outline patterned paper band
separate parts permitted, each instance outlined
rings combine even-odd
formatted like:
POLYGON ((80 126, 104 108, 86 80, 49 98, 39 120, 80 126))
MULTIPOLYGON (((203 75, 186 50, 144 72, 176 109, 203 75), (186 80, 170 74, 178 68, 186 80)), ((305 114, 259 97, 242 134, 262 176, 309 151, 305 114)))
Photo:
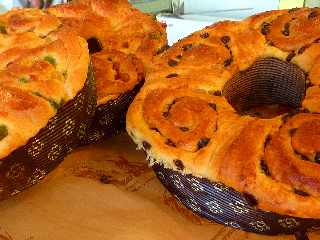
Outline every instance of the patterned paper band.
POLYGON ((212 182, 206 179, 197 177, 190 175, 184 175, 180 172, 165 168, 159 164, 154 164, 153 168, 159 179, 168 190, 180 201, 188 208, 199 215, 208 219, 225 225, 231 227, 260 234, 274 235, 281 234, 296 234, 296 236, 302 236, 302 233, 320 227, 320 220, 298 218, 289 216, 281 215, 275 213, 262 211, 253 207, 249 199, 237 192, 233 189, 217 182, 212 182))
POLYGON ((143 85, 144 81, 139 82, 133 89, 119 96, 117 99, 108 101, 108 102, 97 107, 92 125, 88 131, 87 136, 83 139, 82 143, 87 144, 94 143, 100 141, 105 137, 109 137, 114 136, 125 130, 125 119, 128 108, 130 104, 133 100, 135 96, 143 85))
POLYGON ((92 70, 90 66, 85 87, 77 94, 75 98, 67 102, 59 109, 57 113, 37 135, 29 140, 27 144, 19 148, 0 162, 0 201, 18 193, 22 190, 35 184, 42 179, 60 163, 66 155, 72 151, 79 144, 80 140, 85 137, 86 131, 92 120, 95 110, 96 105, 95 82, 92 70))

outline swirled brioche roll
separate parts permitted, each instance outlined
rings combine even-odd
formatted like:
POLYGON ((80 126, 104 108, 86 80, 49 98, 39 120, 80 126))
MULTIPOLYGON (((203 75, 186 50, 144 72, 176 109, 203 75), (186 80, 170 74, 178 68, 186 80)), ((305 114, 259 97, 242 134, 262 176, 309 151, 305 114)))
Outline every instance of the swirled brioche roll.
MULTIPOLYGON (((319 69, 320 9, 299 9, 271 11, 253 16, 239 22, 227 21, 214 24, 194 33, 178 42, 171 48, 156 58, 150 72, 146 75, 146 83, 130 107, 127 116, 127 131, 138 146, 146 152, 151 165, 158 169, 160 165, 171 174, 177 173, 185 181, 194 176, 204 181, 219 182, 250 198, 254 204, 255 209, 294 217, 319 219, 320 209, 319 187, 320 153, 319 136, 320 112, 319 69)), ((193 196, 194 204, 204 201, 193 189, 186 190, 168 186, 187 205, 187 197, 193 196)), ((206 212, 202 212, 202 216, 208 216, 206 212)), ((268 233, 273 233, 268 226, 268 233)), ((214 215, 223 222, 221 217, 214 215)))
MULTIPOLYGON (((90 113, 86 114, 80 108, 76 109, 73 103, 76 96, 85 94, 87 98, 91 99, 92 91, 85 87, 88 72, 89 60, 89 54, 86 41, 75 32, 63 30, 61 21, 56 17, 37 9, 14 9, 0 16, 0 133, 0 199, 5 198, 36 182, 34 174, 41 178, 62 160, 67 153, 67 147, 74 147, 79 141, 70 133, 61 133, 67 129, 65 122, 70 118, 74 123, 81 121, 86 125, 90 118, 90 113), (48 155, 48 151, 55 146, 55 155, 48 155), (59 124, 60 131, 54 127, 59 124), (40 156, 42 160, 35 160, 40 156), (58 144, 65 145, 60 148, 58 144), (61 136, 55 136, 58 132, 61 136), (65 112, 69 112, 70 116, 65 112)), ((87 102, 83 102, 84 109, 87 102)))
POLYGON ((48 12, 58 17, 64 23, 62 28, 74 30, 81 36, 87 39, 90 51, 92 55, 94 72, 96 76, 97 85, 98 107, 97 112, 91 139, 88 142, 96 141, 105 135, 109 136, 117 133, 124 128, 124 122, 125 116, 128 106, 143 83, 145 72, 149 71, 149 67, 154 56, 165 49, 167 45, 167 41, 165 29, 165 25, 156 21, 152 16, 143 13, 136 9, 126 0, 115 1, 107 0, 81 0, 66 4, 59 5, 48 9, 48 12))

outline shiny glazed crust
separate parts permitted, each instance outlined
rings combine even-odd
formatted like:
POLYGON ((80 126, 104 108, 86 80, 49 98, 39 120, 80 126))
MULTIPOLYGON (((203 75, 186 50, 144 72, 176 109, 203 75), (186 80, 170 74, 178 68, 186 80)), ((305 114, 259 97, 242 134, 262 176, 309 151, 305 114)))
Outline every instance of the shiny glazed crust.
POLYGON ((293 216, 318 219, 320 215, 320 130, 320 92, 319 87, 320 45, 320 9, 294 9, 262 13, 239 22, 225 21, 212 25, 181 40, 168 50, 156 58, 152 69, 146 77, 146 83, 130 107, 127 116, 127 131, 138 146, 146 151, 151 164, 158 162, 169 168, 223 183, 242 193, 249 195, 256 200, 260 209, 293 216), (237 73, 246 69, 258 59, 272 57, 295 64, 308 73, 308 78, 306 94, 299 111, 267 119, 238 114, 222 94, 223 87, 228 80, 237 73))
MULTIPOLYGON (((47 10, 58 18, 64 23, 64 28, 70 28, 78 32, 79 35, 87 39, 96 38, 100 43, 102 48, 101 52, 93 54, 93 59, 100 59, 92 62, 95 72, 99 72, 104 67, 104 63, 108 62, 107 58, 111 52, 115 59, 127 59, 124 63, 120 63, 120 68, 123 72, 122 73, 130 76, 130 81, 125 81, 120 77, 120 81, 115 81, 112 73, 108 74, 98 74, 97 79, 98 105, 102 104, 109 100, 114 99, 131 89, 143 79, 132 75, 141 75, 141 71, 140 64, 138 63, 136 72, 131 66, 127 65, 129 60, 133 55, 142 62, 146 69, 143 72, 148 70, 149 63, 153 58, 167 43, 165 29, 164 25, 156 21, 150 16, 141 12, 133 7, 127 0, 78 0, 68 4, 57 5, 47 10)), ((109 67, 107 72, 110 72, 109 67)))
POLYGON ((78 36, 75 32, 67 32, 62 29, 60 20, 37 9, 14 9, 0 16, 0 121, 0 159, 2 159, 19 147, 25 145, 29 139, 37 134, 48 122, 51 117, 53 117, 59 108, 65 102, 72 99, 83 87, 86 79, 89 57, 86 41, 78 36))
POLYGON ((114 50, 105 50, 92 55, 92 63, 94 67, 94 72, 97 83, 97 89, 98 105, 99 105, 108 101, 116 98, 123 93, 124 93, 133 89, 135 85, 144 79, 144 68, 142 62, 135 55, 131 54, 126 54, 120 51, 114 50))

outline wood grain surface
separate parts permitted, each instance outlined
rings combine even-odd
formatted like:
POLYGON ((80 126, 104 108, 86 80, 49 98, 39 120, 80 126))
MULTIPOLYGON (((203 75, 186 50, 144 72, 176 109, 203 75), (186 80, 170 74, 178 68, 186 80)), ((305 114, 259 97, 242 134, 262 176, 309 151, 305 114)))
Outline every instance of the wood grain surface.
MULTIPOLYGON (((7 200, 0 203, 0 240, 40 240, 53 239, 57 240, 74 239, 80 240, 95 239, 120 240, 194 240, 238 240, 246 239, 251 240, 296 239, 292 236, 282 236, 270 237, 247 233, 207 221, 198 217, 178 203, 162 186, 146 163, 144 154, 135 150, 135 146, 126 135, 107 140, 103 143, 80 148, 67 157, 63 163, 43 181, 37 185, 7 200)), ((308 235, 310 239, 320 239, 320 232, 314 232, 308 235)))

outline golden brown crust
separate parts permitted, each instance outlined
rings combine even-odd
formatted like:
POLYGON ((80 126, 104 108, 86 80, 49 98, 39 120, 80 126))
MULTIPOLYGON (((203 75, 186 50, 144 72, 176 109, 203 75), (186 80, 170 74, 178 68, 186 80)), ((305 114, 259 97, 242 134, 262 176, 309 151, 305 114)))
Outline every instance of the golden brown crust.
POLYGON ((48 123, 49 119, 55 115, 59 107, 65 102, 73 98, 82 89, 85 82, 89 60, 89 56, 85 40, 79 37, 73 32, 65 32, 60 28, 61 24, 60 20, 37 9, 14 9, 0 16, 1 31, 0 36, 0 134, 0 160, 7 156, 13 151, 27 142, 30 138, 34 136, 48 123))
POLYGON ((95 77, 97 84, 97 89, 98 105, 105 103, 111 99, 117 97, 121 94, 131 90, 138 83, 144 79, 144 68, 142 62, 135 55, 131 54, 125 54, 119 51, 113 50, 103 50, 102 52, 96 53, 92 55, 92 60, 95 77))
POLYGON ((170 168, 223 183, 243 193, 251 194, 258 202, 258 208, 265 210, 298 217, 319 218, 320 210, 320 180, 318 175, 320 158, 320 116, 319 60, 320 52, 318 40, 320 36, 319 27, 319 9, 306 9, 286 10, 268 12, 253 16, 240 22, 223 22, 212 25, 181 40, 167 51, 156 58, 151 70, 146 77, 146 83, 130 107, 127 116, 127 131, 136 143, 147 152, 151 164, 158 162, 170 168), (237 113, 222 94, 223 86, 234 74, 246 69, 255 61, 267 57, 271 57, 294 63, 309 74, 306 94, 299 112, 291 114, 283 114, 267 119, 237 113))
MULTIPOLYGON (((312 12, 308 9, 301 9, 292 13, 281 15, 270 24, 270 33, 266 35, 267 40, 273 43, 276 47, 281 49, 285 51, 291 51, 296 50, 308 44, 310 44, 317 39, 320 33, 319 23, 320 19, 316 14, 316 16, 311 18, 309 17, 312 12), (298 34, 302 32, 305 34, 298 34)), ((317 14, 318 14, 318 10, 313 10, 317 14)))
POLYGON ((105 62, 97 59, 93 61, 94 69, 99 72, 97 79, 98 90, 98 104, 104 103, 108 100, 114 99, 131 89, 141 81, 141 78, 133 75, 140 75, 141 70, 139 66, 135 74, 133 68, 128 65, 132 55, 136 56, 143 64, 146 70, 159 49, 167 44, 165 29, 164 25, 154 20, 151 16, 147 15, 132 7, 127 0, 119 0, 115 1, 107 0, 78 0, 68 4, 59 5, 48 9, 48 12, 60 18, 64 24, 64 28, 70 28, 76 31, 81 36, 87 39, 94 38, 98 40, 108 55, 112 52, 113 58, 124 59, 128 59, 124 62, 124 66, 120 65, 122 73, 130 76, 130 81, 114 81, 112 73, 107 69, 108 74, 102 74, 102 70, 105 62))
POLYGON ((61 27, 61 22, 56 17, 49 15, 38 9, 32 8, 28 9, 14 9, 5 13, 0 16, 0 24, 9 35, 19 33, 31 32, 35 33, 38 37, 44 37, 48 35, 52 31, 56 30, 60 25, 61 27))

